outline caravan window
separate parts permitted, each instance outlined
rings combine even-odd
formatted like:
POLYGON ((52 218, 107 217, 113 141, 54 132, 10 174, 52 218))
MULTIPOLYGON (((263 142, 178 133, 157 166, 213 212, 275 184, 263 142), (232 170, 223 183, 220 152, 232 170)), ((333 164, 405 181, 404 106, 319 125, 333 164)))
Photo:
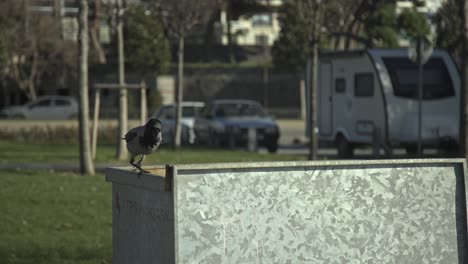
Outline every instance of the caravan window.
POLYGON ((339 79, 335 79, 335 92, 338 93, 344 93, 346 89, 346 86, 345 79, 341 78, 337 78, 339 79))
POLYGON ((358 73, 360 74, 355 74, 354 79, 354 95, 358 97, 372 97, 374 94, 374 79, 372 73, 358 73))
MULTIPOLYGON (((394 94, 396 96, 417 99, 418 97, 418 65, 414 63, 407 58, 383 58, 383 61, 389 73, 393 88, 394 94)), ((450 97, 455 94, 452 82, 445 64, 443 60, 439 58, 431 58, 423 67, 423 99, 434 99, 450 97)))

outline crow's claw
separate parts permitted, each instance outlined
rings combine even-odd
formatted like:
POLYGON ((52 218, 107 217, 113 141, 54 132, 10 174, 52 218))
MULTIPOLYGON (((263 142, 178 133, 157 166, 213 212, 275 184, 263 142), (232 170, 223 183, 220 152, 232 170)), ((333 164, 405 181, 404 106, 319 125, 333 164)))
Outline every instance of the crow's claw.
POLYGON ((143 173, 149 173, 149 171, 144 170, 140 168, 140 172, 137 174, 139 178, 143 173))

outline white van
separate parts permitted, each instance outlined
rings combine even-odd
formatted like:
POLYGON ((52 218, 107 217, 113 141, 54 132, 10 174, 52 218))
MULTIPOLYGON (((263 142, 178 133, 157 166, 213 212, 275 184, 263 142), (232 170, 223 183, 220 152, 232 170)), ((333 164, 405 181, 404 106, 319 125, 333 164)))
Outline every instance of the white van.
MULTIPOLYGON (((326 53, 320 55, 318 73, 317 115, 319 131, 319 139, 321 143, 328 143, 336 146, 341 157, 351 156, 355 147, 372 144, 376 131, 380 132, 382 142, 389 147, 404 147, 409 152, 416 152, 418 140, 418 65, 409 60, 407 49, 368 49, 370 50, 326 53)), ((458 69, 450 56, 444 51, 435 49, 427 62, 423 65, 422 139, 422 147, 458 146, 459 136, 461 85, 458 69)))

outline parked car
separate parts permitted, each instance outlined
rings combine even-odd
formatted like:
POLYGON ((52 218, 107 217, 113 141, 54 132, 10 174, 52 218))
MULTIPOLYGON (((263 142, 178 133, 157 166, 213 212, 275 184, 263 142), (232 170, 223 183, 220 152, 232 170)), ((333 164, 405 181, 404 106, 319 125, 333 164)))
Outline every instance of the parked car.
POLYGON ((76 118, 78 115, 78 103, 76 99, 72 97, 64 96, 44 96, 39 98, 35 101, 31 102, 24 105, 6 107, 0 111, 0 117, 6 118, 27 119, 67 119, 76 118))
MULTIPOLYGON (((195 134, 193 129, 194 119, 199 113, 205 104, 202 102, 191 101, 182 102, 182 118, 181 122, 182 128, 182 143, 187 144, 193 144, 195 141, 195 134)), ((163 142, 168 143, 172 143, 174 138, 175 130, 175 105, 173 104, 162 106, 151 116, 160 120, 163 126, 163 142)))
POLYGON ((255 133, 256 145, 266 147, 269 152, 276 152, 278 147, 278 141, 280 134, 279 127, 273 118, 267 114, 265 110, 259 103, 249 100, 214 100, 203 109, 199 117, 196 118, 194 126, 196 137, 196 141, 202 144, 206 144, 218 146, 246 146, 249 142, 249 137, 252 138, 252 131, 255 133))

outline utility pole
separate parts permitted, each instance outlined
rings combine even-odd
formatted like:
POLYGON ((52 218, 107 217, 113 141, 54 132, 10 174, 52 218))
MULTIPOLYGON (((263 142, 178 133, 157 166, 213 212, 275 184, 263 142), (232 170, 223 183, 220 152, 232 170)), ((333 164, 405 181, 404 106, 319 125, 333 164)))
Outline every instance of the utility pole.
POLYGON ((421 57, 422 59, 422 39, 418 38, 416 43, 417 47, 416 48, 418 64, 418 138, 417 151, 419 156, 422 156, 422 111, 423 89, 423 63, 421 57))
POLYGON ((126 133, 128 128, 128 103, 127 90, 125 86, 125 79, 124 56, 124 51, 123 28, 123 21, 124 10, 122 4, 122 0, 117 0, 117 27, 118 49, 118 67, 119 83, 120 87, 119 92, 119 135, 118 142, 117 159, 122 160, 127 159, 128 155, 128 152, 124 143, 122 139, 126 133))
POLYGON ((311 53, 312 59, 310 91, 310 127, 309 131, 310 135, 309 152, 309 160, 317 160, 318 142, 318 136, 317 113, 317 107, 316 100, 317 96, 318 64, 318 51, 320 32, 320 16, 319 12, 320 0, 307 0, 308 8, 312 9, 313 20, 311 26, 311 31, 312 30, 310 38, 312 52, 311 53))

